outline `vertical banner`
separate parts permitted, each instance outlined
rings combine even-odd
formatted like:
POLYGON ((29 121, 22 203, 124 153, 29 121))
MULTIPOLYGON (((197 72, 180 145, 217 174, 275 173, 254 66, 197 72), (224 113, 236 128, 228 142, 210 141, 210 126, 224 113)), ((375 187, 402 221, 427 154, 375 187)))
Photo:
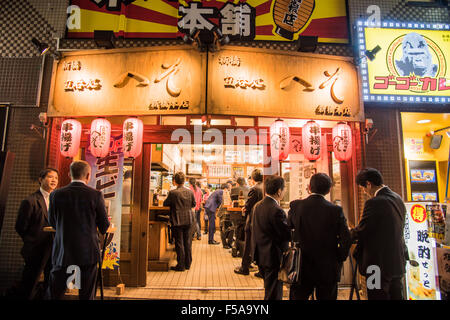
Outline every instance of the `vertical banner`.
POLYGON ((121 135, 111 136, 110 149, 109 154, 103 158, 97 158, 92 155, 89 148, 86 152, 86 160, 90 165, 92 169, 91 178, 89 186, 102 192, 104 197, 107 211, 110 218, 111 226, 116 228, 112 241, 107 247, 105 253, 103 263, 103 269, 118 269, 120 260, 121 227, 122 205, 122 196, 123 166, 124 160, 122 144, 123 140, 121 135))
POLYGON ((410 300, 440 300, 440 295, 437 284, 436 242, 434 238, 429 236, 428 216, 436 205, 431 203, 419 203, 405 203, 407 211, 405 218, 405 225, 404 236, 408 251, 410 261, 406 266, 407 275, 406 276, 407 298, 410 300), (415 261, 419 265, 413 265, 415 261))

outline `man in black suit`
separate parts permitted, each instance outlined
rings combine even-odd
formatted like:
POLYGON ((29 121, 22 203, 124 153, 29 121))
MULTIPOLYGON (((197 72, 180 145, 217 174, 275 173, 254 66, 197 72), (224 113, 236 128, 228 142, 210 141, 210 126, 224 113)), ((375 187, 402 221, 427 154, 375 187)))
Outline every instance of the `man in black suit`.
POLYGON ((183 172, 176 172, 173 178, 173 183, 177 188, 170 191, 163 204, 165 206, 170 207, 170 221, 172 225, 173 234, 175 242, 175 248, 177 255, 177 265, 170 268, 175 271, 182 271, 189 270, 192 262, 192 233, 190 232, 191 228, 195 221, 194 213, 193 209, 196 205, 195 197, 193 191, 185 187, 184 188, 185 176, 183 172))
POLYGON ((264 279, 265 296, 264 300, 282 300, 283 284, 278 278, 282 254, 287 248, 291 237, 286 215, 284 211, 279 204, 285 193, 285 182, 283 178, 278 176, 269 176, 264 183, 266 197, 254 206, 252 225, 252 255, 264 279))
POLYGON ((370 168, 359 171, 355 182, 364 189, 371 199, 367 200, 364 207, 363 214, 358 226, 351 230, 352 238, 358 242, 354 255, 358 262, 360 272, 367 279, 367 292, 369 300, 403 300, 403 282, 407 253, 404 237, 404 227, 406 208, 400 196, 383 184, 383 178, 379 170, 370 168), (373 272, 378 267, 381 275, 380 286, 377 286, 377 281, 369 281, 373 277, 380 276, 373 272))
POLYGON ((317 300, 337 300, 337 283, 339 282, 342 265, 347 258, 351 242, 350 234, 342 208, 333 204, 324 198, 329 193, 333 182, 330 177, 323 173, 317 173, 311 177, 309 188, 311 195, 303 200, 295 200, 290 203, 288 222, 294 230, 294 241, 299 242, 302 254, 301 275, 299 284, 291 285, 290 300, 307 300, 315 288, 317 300))
POLYGON ((245 275, 249 275, 249 269, 251 262, 251 229, 252 211, 255 204, 263 199, 263 184, 262 186, 263 177, 262 173, 259 169, 254 169, 251 174, 251 178, 256 184, 252 187, 248 193, 248 198, 243 209, 246 221, 244 230, 245 232, 245 241, 243 253, 241 266, 236 268, 234 271, 235 273, 245 275))
POLYGON ((24 243, 21 252, 25 263, 22 275, 22 280, 19 286, 18 292, 21 298, 28 299, 33 299, 37 292, 35 290, 40 276, 44 270, 44 280, 43 293, 47 289, 51 263, 50 257, 52 248, 53 234, 42 230, 49 225, 48 218, 48 212, 49 196, 56 188, 58 184, 58 170, 51 168, 46 168, 40 172, 39 177, 40 188, 26 199, 21 202, 15 226, 16 231, 21 237, 24 243))
POLYGON ((95 296, 95 290, 100 252, 97 228, 103 236, 109 227, 109 223, 102 193, 88 186, 91 174, 91 169, 88 163, 84 161, 73 161, 70 166, 71 183, 68 185, 53 192, 50 197, 49 220, 50 224, 56 231, 52 254, 52 268, 47 298, 59 300, 63 297, 69 278, 75 276, 75 285, 79 278, 79 296, 80 300, 93 300, 95 296), (72 273, 75 267, 75 274, 72 273))

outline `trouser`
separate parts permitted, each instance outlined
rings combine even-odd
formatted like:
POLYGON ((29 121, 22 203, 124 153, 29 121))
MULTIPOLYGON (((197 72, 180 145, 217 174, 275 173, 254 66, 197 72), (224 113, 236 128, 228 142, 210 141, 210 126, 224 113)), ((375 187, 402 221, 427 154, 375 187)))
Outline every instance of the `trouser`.
POLYGON ((392 277, 381 275, 381 279, 380 283, 381 285, 379 289, 371 289, 367 288, 367 292, 368 300, 404 300, 403 291, 403 276, 397 277, 392 277))
POLYGON ((189 269, 192 261, 192 237, 190 231, 191 225, 185 226, 173 226, 173 232, 175 243, 175 250, 177 254, 177 267, 184 269, 189 269))
POLYGON ((28 300, 29 299, 39 298, 37 295, 37 285, 42 272, 44 272, 44 276, 43 291, 41 294, 45 295, 45 291, 47 290, 51 268, 51 261, 50 257, 51 253, 51 246, 45 248, 41 251, 36 253, 33 257, 28 257, 24 259, 25 263, 24 268, 22 274, 22 279, 20 283, 18 291, 21 298, 28 300))
POLYGON ((221 228, 220 229, 220 234, 223 247, 224 246, 228 245, 227 246, 231 247, 233 243, 233 234, 232 225, 231 223, 225 215, 224 214, 221 218, 220 224, 221 228))
POLYGON ((208 233, 208 240, 210 241, 214 241, 215 225, 215 212, 212 212, 208 210, 206 210, 208 217, 209 228, 208 233))
POLYGON ((252 258, 251 255, 251 230, 246 230, 245 233, 245 240, 242 259, 242 265, 241 263, 242 268, 244 271, 248 271, 251 263, 252 258))
POLYGON ((194 229, 193 236, 197 235, 198 238, 202 237, 201 236, 201 230, 200 217, 201 209, 195 211, 195 215, 196 221, 195 220, 193 231, 194 229))
POLYGON ((263 277, 264 281, 264 285, 265 293, 264 300, 282 300, 283 292, 283 283, 278 280, 278 276, 279 268, 275 267, 270 268, 258 266, 259 270, 263 277))
POLYGON ((337 283, 321 284, 305 282, 299 285, 291 285, 290 289, 289 298, 291 300, 308 300, 311 295, 315 291, 315 295, 317 300, 337 300, 337 283))
MULTIPOLYGON (((204 219, 204 230, 205 234, 208 233, 208 220, 206 219, 204 219)), ((207 218, 206 212, 205 210, 205 213, 204 213, 207 218)))
POLYGON ((75 286, 76 285, 80 284, 79 293, 79 300, 94 300, 96 294, 95 290, 96 286, 98 268, 98 264, 93 264, 91 265, 79 266, 80 274, 78 275, 68 266, 53 266, 50 275, 49 287, 47 293, 47 299, 56 300, 60 300, 63 298, 67 285, 68 278, 75 279, 75 286))

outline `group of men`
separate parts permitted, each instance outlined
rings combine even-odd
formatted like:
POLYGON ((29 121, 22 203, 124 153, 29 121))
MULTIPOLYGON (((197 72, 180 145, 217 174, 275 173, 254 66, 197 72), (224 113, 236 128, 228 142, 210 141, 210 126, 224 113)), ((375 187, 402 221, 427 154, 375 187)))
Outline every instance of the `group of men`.
POLYGON ((25 263, 22 275, 22 279, 15 292, 15 296, 24 299, 37 299, 41 298, 55 300, 63 299, 69 276, 75 276, 78 280, 79 298, 83 300, 94 300, 97 280, 98 264, 100 260, 99 233, 105 235, 110 224, 108 218, 102 193, 92 188, 87 185, 90 179, 91 169, 88 163, 84 161, 73 161, 70 166, 71 183, 57 190, 59 175, 57 169, 47 168, 40 173, 39 179, 40 189, 21 202, 15 226, 16 230, 23 240, 23 247, 21 252, 25 263), (44 287, 38 287, 39 278, 44 273, 44 287), (46 229, 51 226, 53 230, 46 229))
POLYGON ((383 184, 383 177, 378 170, 370 168, 359 172, 355 181, 371 199, 366 201, 360 222, 355 228, 349 229, 342 208, 326 200, 325 196, 330 192, 332 181, 328 175, 321 173, 312 175, 309 186, 310 195, 307 199, 291 201, 287 216, 279 204, 285 193, 285 183, 283 178, 278 176, 269 176, 264 183, 266 197, 255 205, 251 217, 251 234, 252 256, 264 277, 265 299, 282 300, 283 284, 278 278, 282 255, 291 240, 291 230, 293 230, 293 241, 299 243, 301 250, 301 265, 299 282, 290 286, 290 300, 307 300, 314 292, 317 300, 337 300, 337 288, 343 263, 347 258, 352 243, 357 243, 354 253, 361 275, 366 276, 374 267, 380 270, 378 285, 367 285, 367 296, 369 300, 403 300, 403 279, 407 257, 407 253, 403 232, 406 209, 400 196, 383 184))
MULTIPOLYGON (((251 175, 254 185, 248 192, 243 212, 246 221, 244 229, 245 237, 241 266, 234 270, 237 274, 248 275, 252 261, 257 264, 260 276, 264 279, 265 299, 282 300, 283 284, 278 278, 282 254, 287 248, 291 240, 299 243, 302 255, 301 274, 298 284, 290 285, 290 299, 307 300, 315 290, 317 300, 335 300, 343 262, 347 259, 351 243, 358 243, 353 254, 358 263, 360 272, 364 277, 369 267, 376 266, 381 271, 379 286, 367 286, 368 299, 403 299, 402 278, 404 274, 407 255, 403 232, 406 209, 400 196, 384 185, 381 173, 375 169, 369 168, 359 172, 355 181, 371 199, 366 201, 360 223, 354 228, 349 228, 342 208, 328 201, 325 197, 331 190, 332 180, 327 174, 319 173, 312 175, 309 186, 310 195, 307 199, 291 201, 288 214, 281 208, 280 203, 285 194, 285 180, 278 176, 269 176, 264 181, 260 170, 254 170, 251 175)), ((80 271, 81 286, 79 292, 80 299, 94 299, 100 255, 99 244, 99 233, 105 235, 110 224, 101 192, 87 186, 90 179, 91 169, 86 161, 74 161, 70 166, 71 184, 58 189, 58 171, 49 167, 42 171, 39 178, 40 188, 21 203, 15 227, 24 242, 22 253, 25 263, 22 280, 18 290, 20 296, 30 300, 40 295, 48 299, 61 299, 67 286, 67 280, 71 273, 67 271, 74 266, 80 271), (44 290, 39 292, 37 284, 42 271, 44 275, 44 290), (50 225, 54 232, 43 229, 50 225)), ((199 207, 193 190, 184 187, 185 175, 180 171, 174 175, 173 182, 176 188, 170 191, 163 205, 170 207, 170 220, 174 236, 178 264, 171 268, 176 271, 189 270, 192 262, 192 227, 198 219, 193 209, 199 207)), ((211 195, 205 206, 205 213, 210 218, 208 244, 218 244, 214 239, 215 213, 222 203, 225 186, 211 195)))

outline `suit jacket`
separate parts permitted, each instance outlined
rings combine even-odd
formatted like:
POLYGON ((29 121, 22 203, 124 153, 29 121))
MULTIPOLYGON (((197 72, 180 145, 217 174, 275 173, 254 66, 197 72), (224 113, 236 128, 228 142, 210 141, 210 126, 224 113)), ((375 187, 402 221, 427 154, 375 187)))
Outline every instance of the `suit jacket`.
POLYGON ((379 266, 382 274, 386 276, 400 276, 405 273, 406 255, 406 247, 404 239, 404 226, 406 210, 405 206, 400 196, 387 187, 380 189, 375 197, 366 201, 362 217, 357 227, 351 231, 353 239, 357 240, 356 257, 358 261, 360 273, 364 276, 368 266, 373 265, 379 266))
POLYGON ((312 195, 303 200, 295 200, 290 203, 290 209, 288 215, 288 223, 294 230, 294 241, 299 242, 302 253, 302 263, 301 278, 316 283, 335 283, 339 281, 342 264, 346 259, 351 245, 351 239, 346 220, 342 208, 333 204, 320 195, 312 195))
POLYGON ((217 189, 219 190, 215 190, 212 194, 210 194, 205 203, 204 208, 208 210, 210 212, 214 213, 221 204, 222 204, 223 200, 223 194, 224 190, 222 189, 217 189))
POLYGON ((266 197, 255 205, 253 213, 252 228, 252 238, 251 249, 252 255, 258 266, 269 268, 275 268, 279 269, 281 261, 282 253, 287 249, 291 238, 290 229, 287 222, 287 218, 283 209, 278 205, 274 199, 266 196, 266 197))
POLYGON ((19 208, 18 215, 16 220, 15 229, 22 239, 24 243, 21 252, 22 256, 27 259, 37 255, 42 255, 42 250, 51 248, 52 244, 53 234, 49 232, 44 232, 42 228, 49 226, 47 208, 44 198, 40 190, 38 190, 22 201, 19 208))
POLYGON ((101 234, 105 234, 109 226, 108 218, 102 193, 80 182, 73 182, 68 185, 52 192, 50 196, 49 215, 49 223, 56 231, 52 255, 52 262, 54 266, 64 266, 75 265, 82 266, 95 264, 98 262, 100 253, 97 227, 101 234))
POLYGON ((173 226, 182 226, 191 225, 194 220, 192 208, 196 208, 196 202, 194 194, 191 190, 182 186, 170 191, 168 195, 163 204, 165 206, 170 206, 170 221, 173 226))
POLYGON ((246 220, 245 231, 249 231, 251 230, 252 218, 253 208, 257 202, 261 201, 263 198, 263 196, 262 181, 254 186, 250 189, 248 194, 248 198, 245 204, 245 216, 246 220))

